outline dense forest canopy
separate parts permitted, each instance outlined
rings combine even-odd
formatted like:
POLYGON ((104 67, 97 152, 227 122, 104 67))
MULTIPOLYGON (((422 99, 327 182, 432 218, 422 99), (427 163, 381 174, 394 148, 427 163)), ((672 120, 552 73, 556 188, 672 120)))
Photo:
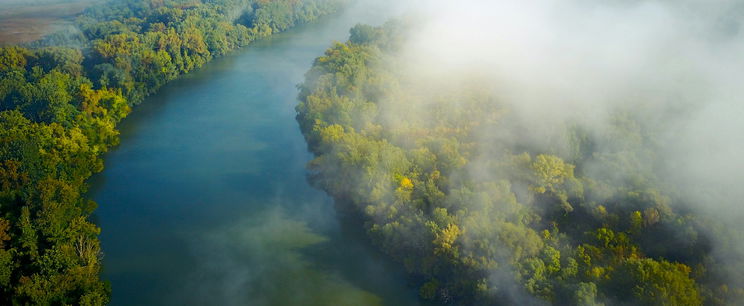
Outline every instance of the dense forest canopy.
MULTIPOLYGON (((300 90, 297 119, 315 159, 309 164, 311 182, 334 197, 339 208, 360 215, 374 244, 405 267, 417 285, 422 299, 456 305, 514 304, 621 305, 729 305, 744 302, 742 230, 735 221, 741 216, 736 186, 742 182, 729 172, 715 172, 720 153, 712 151, 708 156, 711 167, 701 172, 688 171, 699 151, 673 152, 700 140, 689 132, 708 111, 724 105, 741 116, 741 104, 718 96, 741 91, 733 83, 742 81, 740 73, 722 74, 712 64, 691 55, 693 49, 739 42, 737 34, 710 39, 706 20, 657 25, 648 22, 663 17, 675 22, 676 12, 693 15, 699 12, 642 0, 603 11, 602 5, 578 12, 557 4, 559 12, 534 10, 555 0, 540 3, 484 6, 446 3, 433 22, 419 16, 374 27, 360 24, 352 29, 348 43, 336 43, 316 60, 300 90), (652 52, 666 44, 684 57, 652 52), (698 31, 679 41, 672 34, 692 28, 698 31), (601 22, 619 22, 611 26, 580 28, 587 25, 601 26, 601 22), (634 37, 641 46, 623 45, 634 37), (704 43, 690 47, 702 35, 704 43), (612 49, 621 44, 626 53, 612 49), (724 183, 716 188, 710 182, 724 183)), ((740 151, 740 129, 733 129, 727 141, 715 144, 727 154, 740 151)), ((737 49, 717 49, 719 64, 731 64, 737 49)), ((741 157, 731 156, 729 167, 740 169, 741 157)), ((710 118, 703 122, 713 130, 719 124, 710 118)), ((720 114, 713 118, 724 120, 734 118, 720 114)))
POLYGON ((102 252, 98 240, 99 228, 88 219, 97 205, 83 196, 87 190, 86 179, 103 168, 101 154, 118 143, 117 124, 130 112, 132 107, 166 83, 252 41, 312 20, 335 11, 342 2, 333 0, 277 0, 273 1, 233 0, 118 0, 91 7, 78 18, 74 33, 57 33, 32 44, 32 48, 13 46, 0 48, 0 304, 67 305, 101 305, 108 302, 110 290, 108 284, 99 279, 102 252))

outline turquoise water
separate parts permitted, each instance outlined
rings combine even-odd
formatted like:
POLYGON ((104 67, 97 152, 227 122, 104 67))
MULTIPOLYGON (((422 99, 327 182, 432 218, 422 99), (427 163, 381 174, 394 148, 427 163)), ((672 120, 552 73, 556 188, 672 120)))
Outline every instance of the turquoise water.
POLYGON ((311 158, 295 121, 296 87, 311 64, 334 40, 346 41, 350 27, 359 22, 379 24, 392 14, 380 3, 358 6, 314 24, 300 27, 252 45, 230 56, 215 60, 204 68, 166 86, 140 106, 121 125, 121 144, 106 156, 106 169, 94 178, 91 195, 100 204, 94 219, 102 228, 101 240, 104 253, 104 278, 112 283, 112 305, 409 305, 418 303, 415 290, 411 289, 400 270, 369 246, 359 225, 337 216, 330 199, 323 193, 310 187, 305 178, 305 163, 311 158))

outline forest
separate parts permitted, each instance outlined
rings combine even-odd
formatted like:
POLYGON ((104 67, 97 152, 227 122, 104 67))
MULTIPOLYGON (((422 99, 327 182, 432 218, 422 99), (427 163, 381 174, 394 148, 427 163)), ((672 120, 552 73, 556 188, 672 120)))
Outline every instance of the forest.
POLYGON ((165 84, 204 65, 213 59, 263 38, 336 11, 342 2, 334 0, 127 0, 106 2, 89 7, 76 19, 74 29, 49 35, 38 41, 22 46, 0 47, 0 305, 102 305, 108 302, 111 290, 108 283, 100 279, 102 251, 98 239, 100 229, 89 218, 98 205, 85 196, 88 177, 103 169, 102 154, 118 143, 117 124, 138 104, 165 84))
MULTIPOLYGON (((306 144, 292 125, 302 154, 306 145, 313 158, 307 165, 308 182, 332 197, 336 214, 325 211, 322 200, 286 206, 324 222, 265 217, 247 198, 229 200, 243 205, 241 213, 209 201, 190 203, 233 214, 250 213, 263 220, 250 230, 227 226, 234 237, 206 239, 195 229, 204 263, 230 270, 227 278, 195 279, 198 289, 229 287, 221 300, 260 299, 265 290, 302 302, 302 284, 316 281, 314 296, 344 289, 382 304, 387 296, 378 281, 388 270, 388 262, 357 258, 345 254, 379 255, 357 245, 356 253, 343 253, 344 241, 364 240, 389 259, 425 305, 744 305, 744 229, 741 224, 742 172, 741 101, 742 6, 732 1, 713 1, 710 6, 693 1, 547 1, 533 2, 443 1, 409 2, 416 12, 378 26, 360 24, 352 28, 347 42, 336 42, 313 62, 299 87, 295 118, 306 144), (294 248, 288 253, 271 253, 296 239, 288 223, 319 242, 314 249, 294 248), (281 267, 256 267, 268 263, 298 262, 313 269, 308 279, 281 267), (349 231, 339 236, 313 232, 319 228, 349 231), (312 252, 332 254, 326 262, 312 259, 312 252), (248 251, 230 253, 232 245, 249 245, 248 251), (362 238, 354 236, 355 226, 363 229, 362 238), (235 263, 247 258, 248 268, 235 263), (329 280, 341 287, 319 284, 329 280)), ((103 305, 111 302, 112 284, 100 276, 105 268, 95 212, 99 204, 89 199, 90 177, 104 169, 104 155, 119 144, 120 122, 165 85, 255 41, 337 12, 350 0, 91 0, 67 13, 44 7, 50 3, 73 5, 75 0, 12 0, 7 7, 32 6, 64 19, 71 23, 35 41, 0 47, 0 305, 103 305)), ((299 191, 287 168, 255 166, 247 157, 244 165, 222 164, 231 173, 197 172, 214 192, 255 191, 275 196, 267 205, 281 209, 281 192, 299 191)), ((294 167, 294 146, 281 153, 253 137, 295 139, 259 123, 260 131, 232 128, 244 134, 223 139, 225 150, 195 157, 206 159, 261 152, 294 167), (234 140, 251 142, 251 153, 230 147, 234 140)), ((160 257, 126 245, 151 267, 172 260, 188 266, 188 259, 160 257)), ((266 87, 300 76, 266 65, 266 87)), ((286 71, 306 71, 309 61, 276 57, 286 71)), ((269 108, 238 120, 278 121, 269 108)), ((315 54, 317 45, 283 45, 281 56, 291 57, 290 47, 315 54)), ((203 217, 184 204, 181 214, 203 217)), ((274 98, 276 87, 256 96, 274 98)), ((234 91, 222 97, 244 96, 246 92, 234 91)), ((163 215, 144 215, 161 223, 163 215)), ((344 295, 329 294, 315 303, 344 295)), ((291 36, 300 41, 315 36, 291 36)), ((228 104, 223 111, 241 109, 228 104)))
POLYGON ((416 23, 404 18, 378 27, 359 25, 353 28, 348 42, 335 44, 316 60, 300 89, 297 118, 309 148, 316 157, 308 164, 311 183, 334 197, 338 209, 360 217, 373 244, 404 268, 417 287, 421 299, 448 305, 734 305, 742 300, 744 289, 738 282, 742 258, 732 259, 714 251, 713 237, 723 242, 716 249, 730 249, 742 233, 705 214, 698 213, 680 189, 684 187, 660 175, 658 169, 670 162, 662 152, 665 145, 646 109, 613 108, 602 130, 568 122, 555 131, 556 138, 546 140, 518 116, 514 106, 501 100, 492 81, 476 73, 460 78, 438 75, 428 80, 407 70, 403 49, 416 23))

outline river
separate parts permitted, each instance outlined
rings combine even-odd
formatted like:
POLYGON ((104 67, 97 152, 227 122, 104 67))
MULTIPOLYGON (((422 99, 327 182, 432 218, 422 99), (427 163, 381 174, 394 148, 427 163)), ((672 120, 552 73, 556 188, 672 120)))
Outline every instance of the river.
POLYGON ((419 303, 399 266, 392 264, 368 244, 359 224, 345 225, 335 212, 330 198, 307 184, 305 165, 311 158, 295 120, 296 87, 313 62, 334 41, 346 41, 350 27, 357 23, 380 24, 393 14, 381 1, 374 4, 361 4, 316 23, 299 27, 258 42, 234 54, 215 60, 202 69, 169 84, 136 108, 121 125, 121 144, 105 156, 105 170, 93 178, 90 195, 100 205, 93 218, 102 227, 101 240, 104 256, 103 278, 112 283, 112 305, 414 305, 419 303))

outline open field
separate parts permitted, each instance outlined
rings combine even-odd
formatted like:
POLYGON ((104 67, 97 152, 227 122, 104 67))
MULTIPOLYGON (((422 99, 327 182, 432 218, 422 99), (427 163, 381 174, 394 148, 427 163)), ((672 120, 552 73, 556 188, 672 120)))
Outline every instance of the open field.
POLYGON ((0 45, 15 44, 33 41, 40 38, 45 35, 72 23, 75 17, 87 7, 96 2, 96 0, 67 1, 61 0, 51 0, 44 2, 32 2, 12 1, 4 3, 0 3, 0 45))

